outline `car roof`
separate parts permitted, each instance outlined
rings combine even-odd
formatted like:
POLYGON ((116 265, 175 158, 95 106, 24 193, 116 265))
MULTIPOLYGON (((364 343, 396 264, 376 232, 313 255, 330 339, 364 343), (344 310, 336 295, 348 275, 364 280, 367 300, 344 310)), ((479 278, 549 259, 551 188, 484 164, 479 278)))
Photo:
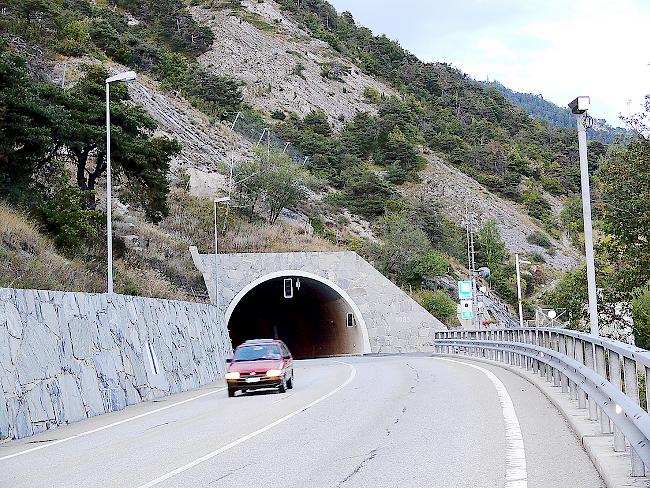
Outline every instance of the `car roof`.
POLYGON ((240 345, 269 344, 283 344, 283 341, 282 341, 278 339, 252 339, 246 341, 240 345))

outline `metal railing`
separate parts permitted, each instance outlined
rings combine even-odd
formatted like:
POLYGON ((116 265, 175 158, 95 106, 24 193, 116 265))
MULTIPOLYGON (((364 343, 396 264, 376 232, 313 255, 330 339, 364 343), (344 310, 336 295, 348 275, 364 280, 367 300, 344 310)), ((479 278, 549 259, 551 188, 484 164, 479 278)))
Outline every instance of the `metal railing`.
POLYGON ((650 376, 650 352, 628 344, 571 330, 550 328, 511 328, 507 329, 467 330, 452 330, 435 333, 435 349, 436 353, 462 354, 490 359, 520 367, 546 378, 577 403, 578 408, 586 410, 589 420, 600 421, 600 429, 603 434, 612 434, 613 450, 617 452, 626 452, 628 443, 633 476, 645 476, 645 466, 650 466, 650 417, 648 413, 648 392, 650 376))

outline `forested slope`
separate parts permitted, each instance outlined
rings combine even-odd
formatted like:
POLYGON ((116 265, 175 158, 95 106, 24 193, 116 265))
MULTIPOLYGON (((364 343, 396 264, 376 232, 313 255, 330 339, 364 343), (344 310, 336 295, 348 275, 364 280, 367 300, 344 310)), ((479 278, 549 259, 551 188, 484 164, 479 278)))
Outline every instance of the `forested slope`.
MULTIPOLYGON (((113 86, 111 99, 117 195, 117 247, 132 269, 153 270, 164 285, 156 292, 123 279, 121 291, 192 297, 200 286, 185 253, 193 242, 208 250, 212 244, 209 192, 232 192, 233 206, 223 213, 223 250, 244 251, 312 250, 342 248, 355 249, 398 284, 414 289, 419 299, 444 320, 454 316, 450 295, 426 289, 440 277, 460 278, 466 258, 464 207, 466 203, 477 235, 477 263, 494 269, 490 285, 508 302, 516 301, 512 252, 526 252, 537 264, 525 277, 525 296, 532 297, 580 259, 568 239, 580 247, 579 213, 574 194, 579 190, 576 133, 530 116, 493 87, 485 87, 445 63, 424 63, 392 41, 356 24, 350 13, 339 13, 322 0, 246 0, 112 0, 108 2, 81 0, 5 0, 1 26, 0 89, 2 112, 0 140, 0 192, 3 199, 52 237, 59 253, 99 271, 105 263, 103 198, 105 163, 103 79, 109 74, 131 68, 138 72, 138 82, 113 86), (234 184, 227 184, 231 164, 234 184)), ((596 173, 609 162, 611 149, 595 141, 590 146, 591 169, 596 173)))

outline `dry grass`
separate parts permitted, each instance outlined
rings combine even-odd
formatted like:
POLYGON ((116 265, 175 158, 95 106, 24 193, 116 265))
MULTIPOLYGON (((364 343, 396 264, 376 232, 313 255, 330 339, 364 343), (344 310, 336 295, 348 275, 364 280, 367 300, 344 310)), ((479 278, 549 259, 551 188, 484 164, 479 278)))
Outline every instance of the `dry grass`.
MULTIPOLYGON (((116 235, 134 234, 138 236, 136 247, 128 249, 123 258, 114 260, 115 288, 116 293, 193 301, 207 301, 207 296, 202 276, 194 266, 188 248, 195 244, 201 252, 212 252, 214 245, 212 204, 209 200, 196 198, 175 188, 170 195, 170 215, 158 225, 149 224, 133 213, 131 223, 115 221, 116 235)), ((70 291, 104 292, 106 288, 106 265, 105 248, 88 249, 84 256, 68 257, 57 252, 52 240, 40 232, 27 215, 0 202, 0 287, 31 288, 70 291)), ((226 234, 220 237, 220 252, 265 252, 332 251, 341 250, 325 239, 308 234, 302 229, 281 224, 271 225, 265 222, 249 222, 245 219, 231 213, 226 234)))
MULTIPOLYGON (((40 233, 37 227, 30 222, 27 215, 0 202, 0 287, 6 287, 68 291, 106 292, 105 258, 90 262, 79 257, 71 258, 62 255, 57 252, 53 243, 48 237, 40 233)), ((121 293, 173 299, 188 298, 173 285, 167 281, 161 273, 128 258, 115 260, 115 291, 121 293)), ((104 250, 99 250, 96 254, 101 255, 104 250)))
POLYGON ((7 287, 61 290, 79 290, 95 292, 100 291, 104 285, 101 276, 88 269, 87 265, 79 260, 67 258, 58 254, 55 250, 53 243, 39 232, 24 213, 15 210, 0 202, 0 286, 7 287))
POLYGON ((251 252, 291 252, 314 251, 341 251, 337 246, 318 236, 308 234, 302 229, 286 225, 276 224, 272 226, 266 223, 258 223, 238 222, 234 228, 227 231, 226 235, 220 240, 220 252, 236 253, 251 252))
MULTIPOLYGON (((153 252, 162 257, 166 253, 181 251, 186 255, 189 246, 196 245, 201 252, 211 252, 214 248, 214 235, 213 206, 209 200, 195 197, 175 188, 170 195, 170 215, 159 226, 143 225, 138 228, 138 234, 148 242, 148 252, 153 252)), ((264 221, 248 222, 246 218, 230 213, 226 234, 219 239, 220 252, 287 252, 310 251, 334 251, 340 249, 321 237, 308 234, 303 229, 279 223, 271 225, 264 221)))

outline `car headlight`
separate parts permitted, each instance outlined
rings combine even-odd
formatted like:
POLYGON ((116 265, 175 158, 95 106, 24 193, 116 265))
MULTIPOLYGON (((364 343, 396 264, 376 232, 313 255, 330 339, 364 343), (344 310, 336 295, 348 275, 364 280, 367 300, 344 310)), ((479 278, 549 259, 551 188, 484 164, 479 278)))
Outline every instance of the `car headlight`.
POLYGON ((276 369, 271 369, 267 371, 266 376, 269 377, 278 377, 282 376, 282 370, 276 369))
POLYGON ((235 380, 240 378, 240 372, 228 372, 227 374, 226 372, 225 379, 228 380, 235 380))

